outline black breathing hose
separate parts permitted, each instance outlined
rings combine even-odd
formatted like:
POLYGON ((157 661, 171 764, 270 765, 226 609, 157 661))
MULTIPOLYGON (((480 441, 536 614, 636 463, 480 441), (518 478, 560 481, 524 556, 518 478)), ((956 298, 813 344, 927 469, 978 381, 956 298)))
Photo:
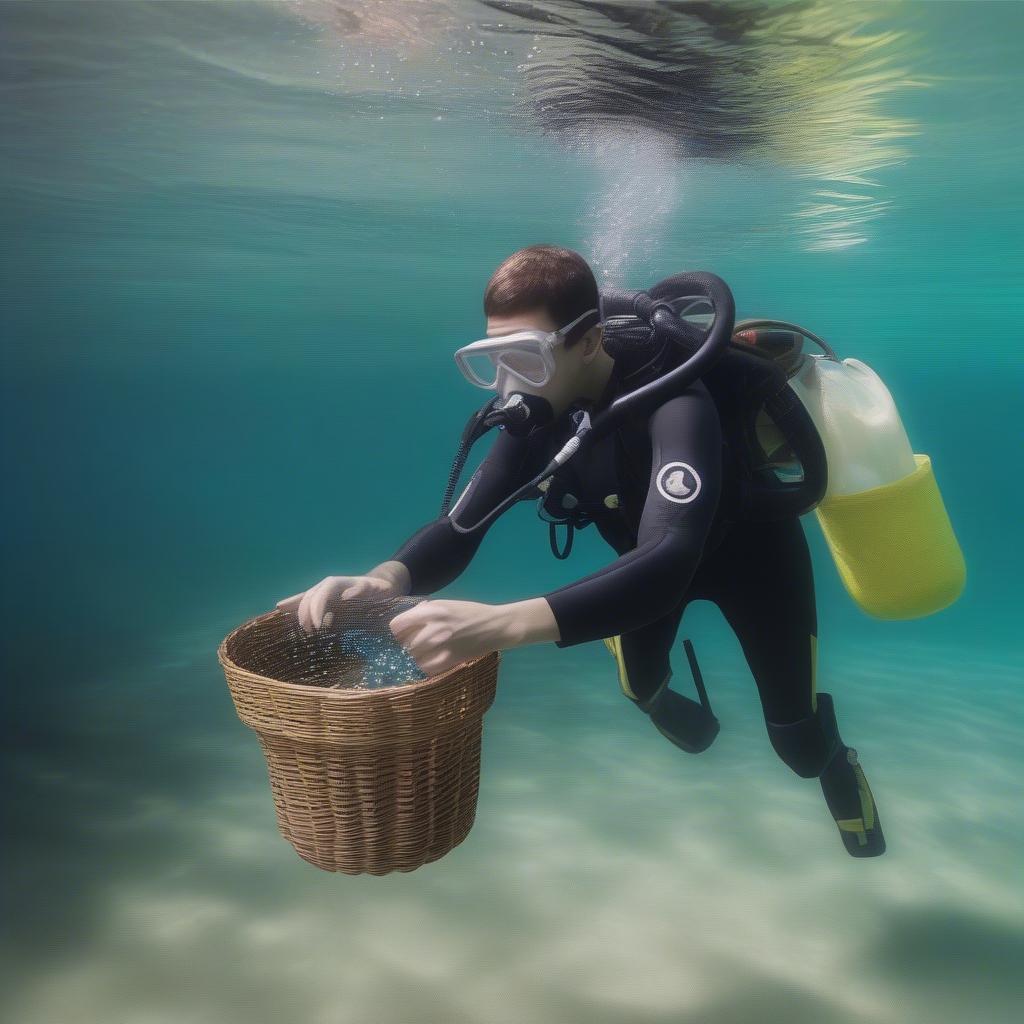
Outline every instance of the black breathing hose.
POLYGON ((495 405, 501 398, 496 394, 489 402, 472 414, 463 431, 455 458, 452 465, 440 513, 440 517, 447 516, 451 499, 472 445, 490 427, 489 418, 495 405))

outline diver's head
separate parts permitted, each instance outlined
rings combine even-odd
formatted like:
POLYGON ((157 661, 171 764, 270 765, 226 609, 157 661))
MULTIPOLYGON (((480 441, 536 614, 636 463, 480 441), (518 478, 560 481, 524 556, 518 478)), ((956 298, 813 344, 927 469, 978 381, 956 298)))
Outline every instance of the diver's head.
MULTIPOLYGON (((614 361, 602 345, 603 330, 600 321, 600 298, 596 279, 586 261, 576 251, 551 245, 536 245, 520 250, 505 259, 493 274, 485 290, 483 306, 486 319, 486 338, 508 337, 524 331, 558 335, 547 345, 551 366, 545 382, 539 385, 509 372, 506 367, 516 367, 516 353, 506 353, 497 368, 495 388, 503 397, 513 392, 536 395, 548 400, 556 418, 578 399, 597 400, 605 387, 614 361)), ((526 378, 539 379, 527 371, 526 378)))
MULTIPOLYGON (((514 392, 544 397, 551 406, 556 417, 580 397, 596 397, 603 387, 612 361, 601 345, 602 327, 594 326, 576 338, 556 338, 550 348, 553 368, 546 383, 535 383, 513 374, 503 364, 497 367, 495 389, 503 398, 514 392)), ((557 325, 547 309, 539 308, 520 313, 488 317, 486 337, 497 338, 528 331, 553 334, 566 325, 557 325)), ((516 354, 512 352, 504 358, 509 365, 516 365, 516 354)))

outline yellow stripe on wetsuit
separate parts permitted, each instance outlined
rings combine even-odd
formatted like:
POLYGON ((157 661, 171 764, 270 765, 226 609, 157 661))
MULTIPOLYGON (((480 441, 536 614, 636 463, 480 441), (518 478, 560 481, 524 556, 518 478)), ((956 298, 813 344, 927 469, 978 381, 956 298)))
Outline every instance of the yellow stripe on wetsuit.
POLYGON ((639 699, 630 686, 625 660, 621 644, 621 635, 603 638, 603 643, 616 660, 618 671, 618 678, 620 686, 625 695, 634 701, 639 699))

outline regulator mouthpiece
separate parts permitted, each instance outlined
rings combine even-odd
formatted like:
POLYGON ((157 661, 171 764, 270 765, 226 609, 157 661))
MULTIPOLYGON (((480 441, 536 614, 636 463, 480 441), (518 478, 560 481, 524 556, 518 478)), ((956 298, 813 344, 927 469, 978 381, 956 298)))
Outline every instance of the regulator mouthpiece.
POLYGON ((525 436, 534 429, 545 425, 554 419, 554 411, 549 401, 541 396, 516 391, 510 393, 503 403, 492 411, 487 418, 488 425, 499 425, 504 427, 508 433, 514 436, 525 436))

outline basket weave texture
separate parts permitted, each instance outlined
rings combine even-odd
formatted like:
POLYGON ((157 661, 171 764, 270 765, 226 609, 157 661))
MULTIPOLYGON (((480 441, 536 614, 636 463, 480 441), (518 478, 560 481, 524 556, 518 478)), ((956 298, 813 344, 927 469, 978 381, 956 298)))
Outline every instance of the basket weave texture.
POLYGON ((494 701, 500 655, 496 650, 427 679, 379 689, 329 688, 311 684, 318 676, 344 679, 353 669, 319 633, 304 634, 295 628, 295 615, 277 609, 243 623, 223 639, 217 651, 239 719, 256 732, 264 753, 280 832, 302 858, 322 869, 350 874, 408 872, 443 856, 466 839, 475 818, 478 793, 483 716, 494 701))

